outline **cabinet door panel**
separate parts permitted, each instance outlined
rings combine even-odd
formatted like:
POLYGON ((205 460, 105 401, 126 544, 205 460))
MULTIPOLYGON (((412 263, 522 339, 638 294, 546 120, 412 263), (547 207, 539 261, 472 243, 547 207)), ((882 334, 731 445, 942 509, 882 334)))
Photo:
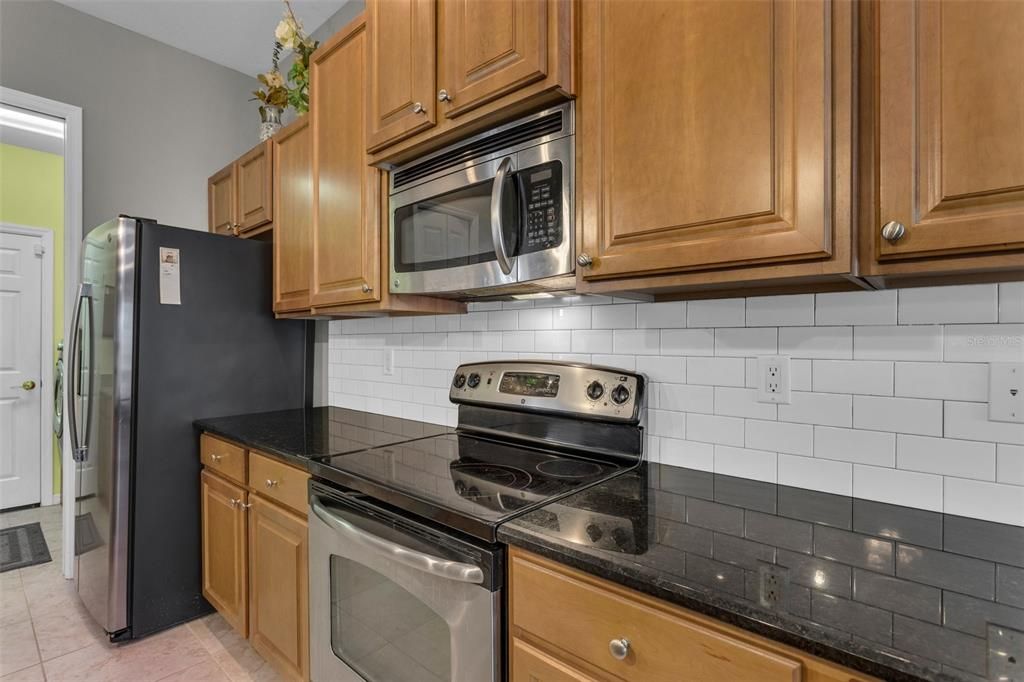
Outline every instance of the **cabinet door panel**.
POLYGON ((251 499, 250 547, 251 569, 250 610, 251 641, 258 652, 291 677, 304 680, 308 678, 308 604, 307 523, 305 519, 282 508, 254 494, 251 499))
POLYGON ((235 221, 236 210, 235 203, 236 198, 234 164, 233 162, 213 176, 208 179, 208 219, 210 232, 222 234, 232 234, 235 221))
POLYGON ((873 226, 877 254, 883 260, 943 254, 978 253, 1024 248, 1024 86, 1024 2, 944 0, 940 2, 877 3, 878 113, 878 225, 873 226), (894 244, 880 238, 881 224, 894 220, 905 224, 906 234, 894 244))
MULTIPOLYGON (((435 66, 436 62, 435 19, 435 0, 367 0, 367 39, 370 59, 368 92, 365 98, 369 128, 366 148, 376 150, 436 124, 435 66), (417 103, 423 108, 418 112, 417 103)), ((352 106, 363 101, 361 96, 352 106)))
POLYGON ((513 638, 511 645, 511 682, 594 682, 594 679, 547 653, 536 648, 517 638, 513 638))
POLYGON ((314 160, 313 289, 310 302, 315 306, 372 301, 379 299, 380 269, 379 171, 369 166, 364 146, 366 77, 366 24, 361 22, 351 26, 317 51, 311 69, 311 113, 313 117, 314 160))
POLYGON ((243 489, 203 469, 201 476, 202 559, 203 595, 242 636, 247 636, 247 592, 248 570, 246 536, 246 514, 242 506, 246 501, 246 493, 243 489))
POLYGON ((544 78, 548 68, 548 2, 557 0, 494 0, 490 2, 479 2, 475 0, 439 0, 438 56, 441 79, 439 86, 447 90, 453 101, 445 105, 445 115, 452 118, 520 87, 544 78))
POLYGON ((831 163, 831 3, 793 0, 718 2, 709 1, 636 3, 622 0, 582 4, 581 111, 578 145, 583 250, 593 258, 593 265, 579 273, 584 280, 824 257, 832 251, 831 163))
POLYGON ((278 312, 309 309, 311 278, 313 213, 312 144, 308 114, 293 123, 274 138, 274 310, 278 312))
POLYGON ((272 143, 268 140, 245 154, 237 162, 237 221, 242 232, 264 225, 272 220, 272 198, 273 188, 272 165, 272 143))

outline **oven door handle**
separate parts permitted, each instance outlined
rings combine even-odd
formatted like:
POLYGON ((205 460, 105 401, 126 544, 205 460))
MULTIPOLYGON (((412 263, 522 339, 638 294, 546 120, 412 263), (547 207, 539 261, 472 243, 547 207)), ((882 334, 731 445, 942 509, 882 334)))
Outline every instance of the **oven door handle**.
POLYGON ((312 512, 333 530, 343 536, 349 542, 385 555, 390 559, 426 573, 448 580, 476 584, 482 584, 484 580, 484 573, 479 567, 464 563, 448 560, 430 555, 378 537, 361 529, 330 511, 316 501, 311 501, 312 512))
POLYGON ((498 167, 493 182, 490 209, 492 239, 494 246, 497 263, 505 275, 510 275, 513 265, 506 250, 502 220, 501 210, 504 197, 504 189, 512 164, 511 157, 504 157, 498 167))

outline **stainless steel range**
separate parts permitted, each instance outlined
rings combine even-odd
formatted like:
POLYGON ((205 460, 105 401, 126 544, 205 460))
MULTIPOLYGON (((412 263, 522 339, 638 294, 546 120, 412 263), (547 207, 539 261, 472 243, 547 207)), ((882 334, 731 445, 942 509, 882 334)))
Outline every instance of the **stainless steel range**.
POLYGON ((313 681, 364 680, 371 682, 486 682, 503 678, 504 547, 496 542, 497 526, 511 518, 611 478, 640 464, 642 456, 645 379, 642 375, 608 368, 547 362, 506 362, 463 365, 455 371, 449 398, 460 406, 457 432, 316 460, 311 464, 310 505, 310 567, 311 670, 313 681))

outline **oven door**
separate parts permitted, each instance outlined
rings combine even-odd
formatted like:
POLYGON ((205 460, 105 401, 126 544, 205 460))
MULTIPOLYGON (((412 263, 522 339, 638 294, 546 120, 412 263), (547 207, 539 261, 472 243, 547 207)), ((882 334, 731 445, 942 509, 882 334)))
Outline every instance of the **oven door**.
POLYGON ((469 292, 573 273, 573 224, 573 136, 569 136, 486 161, 399 192, 390 197, 390 289, 392 293, 452 293, 469 292))
POLYGON ((495 682, 500 679, 501 585, 501 556, 383 509, 354 492, 343 492, 311 484, 309 520, 310 574, 310 638, 311 676, 314 682, 495 682))

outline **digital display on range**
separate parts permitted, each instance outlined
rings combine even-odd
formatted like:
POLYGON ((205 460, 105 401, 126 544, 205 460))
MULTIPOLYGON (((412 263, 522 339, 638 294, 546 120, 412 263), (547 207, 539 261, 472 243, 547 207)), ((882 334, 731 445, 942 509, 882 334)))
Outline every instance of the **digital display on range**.
POLYGON ((560 377, 556 374, 513 372, 507 372, 502 377, 499 384, 499 392, 517 395, 536 397, 557 397, 560 377))

